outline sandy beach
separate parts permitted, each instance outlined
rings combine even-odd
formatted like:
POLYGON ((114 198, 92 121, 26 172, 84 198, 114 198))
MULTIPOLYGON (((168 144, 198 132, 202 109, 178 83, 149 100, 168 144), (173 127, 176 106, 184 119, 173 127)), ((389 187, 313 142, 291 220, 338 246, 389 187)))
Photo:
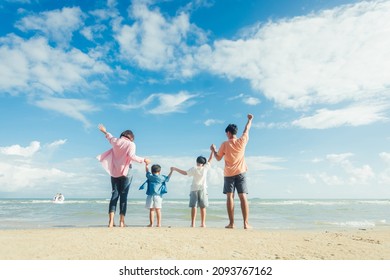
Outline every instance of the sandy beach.
POLYGON ((22 230, 0 230, 0 260, 7 260, 236 260, 347 260, 390 260, 390 229, 372 229, 340 231, 274 231, 213 228, 173 228, 168 227, 156 228, 129 227, 122 228, 90 227, 92 228, 65 228, 22 230))

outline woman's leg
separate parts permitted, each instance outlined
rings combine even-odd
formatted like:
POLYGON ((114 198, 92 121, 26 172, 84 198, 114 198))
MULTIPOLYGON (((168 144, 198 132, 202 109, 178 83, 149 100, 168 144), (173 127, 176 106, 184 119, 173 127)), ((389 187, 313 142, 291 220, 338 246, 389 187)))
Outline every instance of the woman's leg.
POLYGON ((117 202, 119 197, 118 186, 118 178, 111 177, 112 192, 110 201, 109 206, 109 227, 113 227, 114 225, 114 217, 116 209, 117 202))
POLYGON ((120 178, 119 194, 120 200, 120 227, 125 227, 125 217, 127 210, 127 200, 128 194, 132 179, 132 177, 125 177, 125 176, 120 178))

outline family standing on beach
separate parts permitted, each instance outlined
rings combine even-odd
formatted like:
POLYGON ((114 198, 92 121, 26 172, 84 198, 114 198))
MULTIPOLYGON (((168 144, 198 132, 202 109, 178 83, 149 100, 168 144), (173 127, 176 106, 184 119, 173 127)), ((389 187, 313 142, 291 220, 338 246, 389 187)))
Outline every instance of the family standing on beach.
POLYGON ((146 188, 147 197, 145 206, 149 211, 149 227, 154 226, 154 217, 156 216, 156 226, 161 227, 161 219, 162 197, 166 190, 166 184, 174 171, 184 175, 193 177, 191 186, 189 207, 191 207, 191 227, 195 226, 197 207, 200 207, 201 219, 201 227, 206 227, 206 207, 208 207, 207 180, 207 173, 210 168, 210 163, 213 157, 213 155, 218 162, 224 158, 224 180, 223 193, 226 194, 226 204, 229 222, 226 228, 234 229, 234 195, 236 190, 239 197, 243 220, 245 230, 251 228, 248 221, 249 213, 249 207, 247 199, 248 188, 247 187, 245 174, 247 170, 247 166, 245 160, 245 149, 249 139, 249 132, 252 123, 253 115, 248 114, 247 121, 241 137, 237 137, 238 127, 234 124, 229 124, 225 130, 227 140, 223 142, 218 151, 213 143, 210 147, 210 155, 207 161, 205 157, 199 156, 196 160, 196 165, 187 171, 172 166, 168 175, 161 175, 161 167, 157 164, 152 165, 150 173, 149 168, 150 160, 136 155, 136 146, 134 142, 134 133, 130 130, 126 130, 117 138, 110 134, 102 124, 99 125, 99 130, 104 133, 112 148, 97 157, 103 167, 111 176, 112 193, 109 205, 109 227, 115 227, 114 218, 118 201, 119 200, 120 227, 125 227, 125 218, 127 207, 127 198, 129 189, 133 178, 132 171, 132 162, 145 163, 146 178, 147 179, 140 189, 146 188))

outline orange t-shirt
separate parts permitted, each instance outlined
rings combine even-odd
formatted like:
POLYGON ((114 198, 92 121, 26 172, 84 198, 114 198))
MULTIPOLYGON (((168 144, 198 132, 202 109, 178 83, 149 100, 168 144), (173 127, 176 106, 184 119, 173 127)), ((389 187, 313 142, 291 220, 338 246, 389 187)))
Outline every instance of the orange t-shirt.
POLYGON ((237 175, 243 173, 247 171, 247 166, 245 160, 245 156, 244 158, 246 144, 248 143, 249 138, 248 133, 244 133, 240 138, 236 138, 230 139, 222 143, 220 148, 218 151, 218 156, 225 157, 225 161, 224 176, 229 177, 237 175))

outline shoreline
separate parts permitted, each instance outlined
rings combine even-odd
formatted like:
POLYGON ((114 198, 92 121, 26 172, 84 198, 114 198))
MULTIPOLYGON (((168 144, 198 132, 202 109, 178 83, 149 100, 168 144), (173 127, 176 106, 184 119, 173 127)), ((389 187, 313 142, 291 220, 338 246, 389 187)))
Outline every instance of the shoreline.
POLYGON ((288 230, 241 229, 173 227, 151 228, 141 227, 111 228, 103 227, 78 228, 12 229, 0 230, 0 260, 390 260, 390 227, 370 229, 288 230))

